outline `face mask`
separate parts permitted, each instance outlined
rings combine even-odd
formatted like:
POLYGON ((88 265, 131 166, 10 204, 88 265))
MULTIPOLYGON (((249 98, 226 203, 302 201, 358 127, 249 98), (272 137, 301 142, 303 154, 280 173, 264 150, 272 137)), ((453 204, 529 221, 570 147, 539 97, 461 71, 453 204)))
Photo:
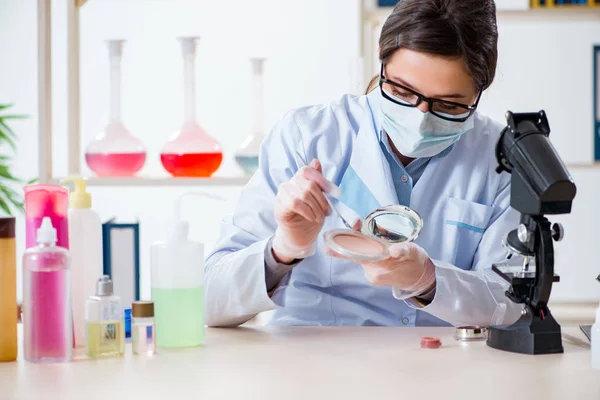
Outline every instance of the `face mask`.
MULTIPOLYGON (((463 134, 473 128, 474 123, 472 116, 464 122, 455 122, 442 119, 428 112, 424 113, 415 107, 405 107, 392 102, 382 96, 381 100, 382 122, 382 127, 400 153, 405 156, 414 158, 435 156, 459 140, 463 134)), ((465 113, 460 118, 469 114, 465 113)), ((394 96, 386 92, 390 97, 394 96)))

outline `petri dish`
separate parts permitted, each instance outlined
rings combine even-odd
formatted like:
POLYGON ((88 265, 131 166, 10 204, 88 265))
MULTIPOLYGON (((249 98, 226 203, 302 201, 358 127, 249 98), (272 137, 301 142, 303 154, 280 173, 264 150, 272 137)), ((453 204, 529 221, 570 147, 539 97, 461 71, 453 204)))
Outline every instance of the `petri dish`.
POLYGON ((376 238, 370 237, 359 232, 343 229, 327 231, 324 235, 325 244, 332 250, 340 255, 361 261, 376 261, 383 260, 389 257, 388 246, 383 242, 376 238))
POLYGON ((378 209, 367 216, 363 224, 362 233, 366 235, 378 238, 390 243, 410 242, 415 240, 419 235, 423 227, 423 220, 417 212, 405 206, 397 205, 393 205, 378 209))

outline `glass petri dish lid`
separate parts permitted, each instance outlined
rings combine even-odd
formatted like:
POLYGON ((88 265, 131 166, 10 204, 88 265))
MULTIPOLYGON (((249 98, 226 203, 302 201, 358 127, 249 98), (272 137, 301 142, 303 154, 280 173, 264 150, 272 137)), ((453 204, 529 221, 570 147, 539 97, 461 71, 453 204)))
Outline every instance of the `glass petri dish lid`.
POLYGON ((424 225, 421 216, 415 211, 408 207, 400 205, 392 205, 378 209, 374 211, 366 217, 361 231, 365 235, 378 238, 386 242, 391 243, 411 242, 417 239, 424 225))

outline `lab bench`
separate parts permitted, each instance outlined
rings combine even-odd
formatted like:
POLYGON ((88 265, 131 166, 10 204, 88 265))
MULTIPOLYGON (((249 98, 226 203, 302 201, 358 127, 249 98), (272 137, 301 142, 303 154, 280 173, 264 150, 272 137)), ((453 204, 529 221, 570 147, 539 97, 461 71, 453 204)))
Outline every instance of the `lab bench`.
POLYGON ((483 342, 459 342, 454 340, 454 328, 319 327, 272 327, 208 328, 204 347, 162 351, 152 357, 133 355, 128 342, 124 358, 97 360, 78 359, 70 363, 49 365, 27 363, 22 358, 22 351, 17 362, 0 363, 0 399, 170 399, 291 399, 441 399, 600 399, 600 370, 591 369, 589 342, 577 326, 563 326, 564 353, 552 355, 521 355, 492 349, 483 342), (423 336, 441 337, 443 345, 437 349, 420 348, 420 343, 423 336))

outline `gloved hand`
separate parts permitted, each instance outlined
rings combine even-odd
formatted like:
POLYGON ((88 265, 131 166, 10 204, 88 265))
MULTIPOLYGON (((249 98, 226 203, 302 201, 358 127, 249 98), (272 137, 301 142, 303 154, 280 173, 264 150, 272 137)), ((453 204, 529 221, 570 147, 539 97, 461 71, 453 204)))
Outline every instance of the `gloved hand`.
POLYGON ((435 266, 424 249, 414 243, 411 242, 407 243, 400 243, 392 245, 389 249, 390 257, 382 261, 374 262, 370 262, 358 261, 338 254, 332 250, 328 248, 327 253, 332 256, 361 264, 364 270, 365 276, 371 284, 378 286, 389 286, 394 288, 396 293, 400 292, 403 298, 414 297, 426 293, 434 288, 436 282, 435 277, 435 266))
POLYGON ((325 217, 331 215, 331 210, 323 191, 335 197, 340 197, 341 193, 340 189, 323 176, 320 162, 315 159, 306 167, 302 167, 291 180, 280 186, 275 201, 275 219, 278 225, 272 244, 273 253, 278 262, 289 263, 296 259, 302 259, 314 254, 316 249, 316 243, 319 233, 324 225, 325 217))

